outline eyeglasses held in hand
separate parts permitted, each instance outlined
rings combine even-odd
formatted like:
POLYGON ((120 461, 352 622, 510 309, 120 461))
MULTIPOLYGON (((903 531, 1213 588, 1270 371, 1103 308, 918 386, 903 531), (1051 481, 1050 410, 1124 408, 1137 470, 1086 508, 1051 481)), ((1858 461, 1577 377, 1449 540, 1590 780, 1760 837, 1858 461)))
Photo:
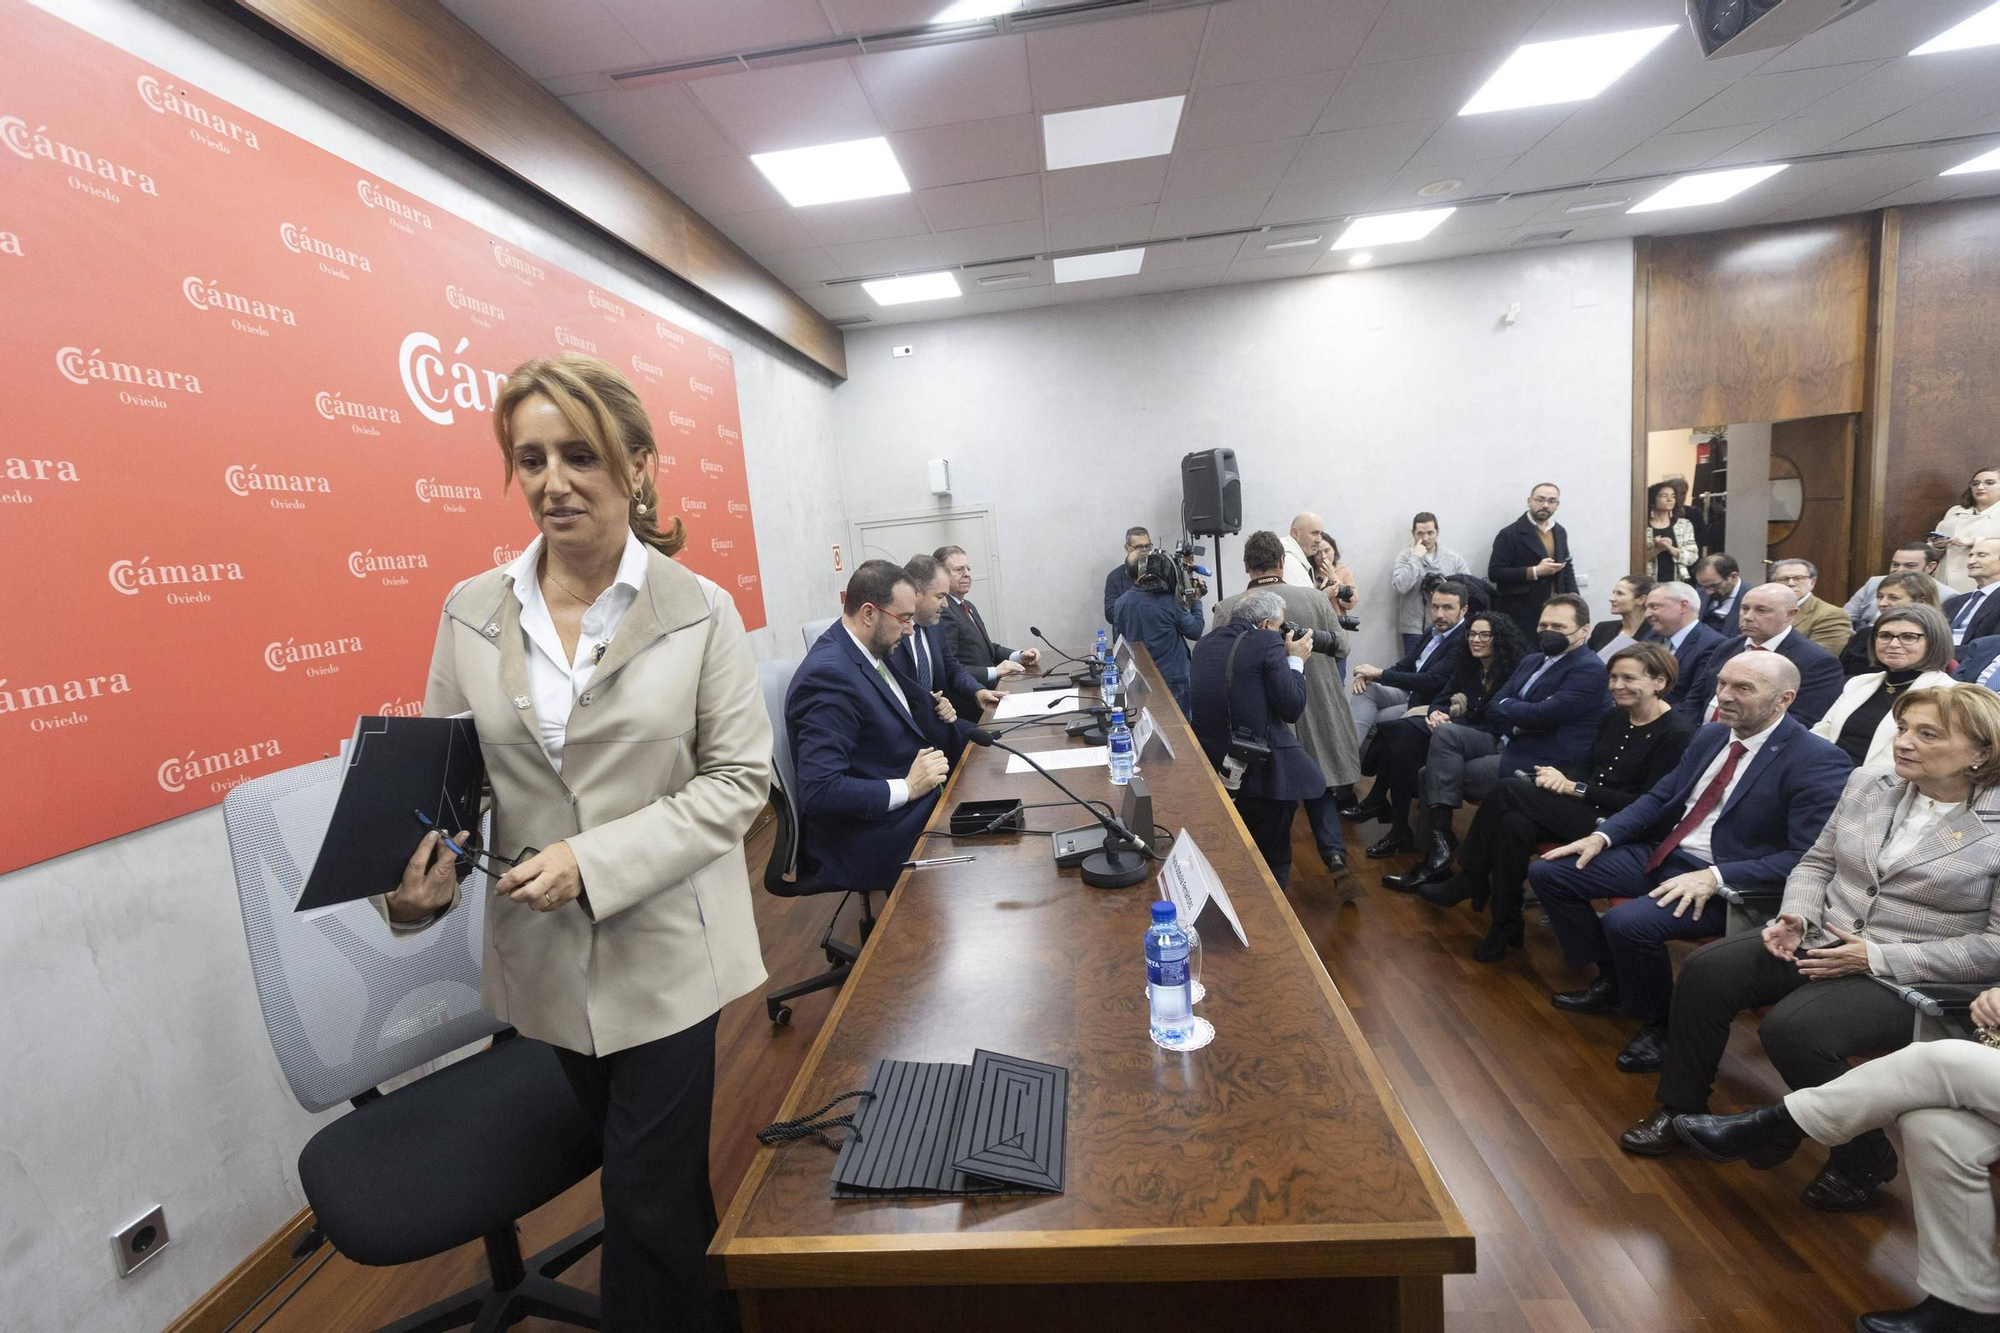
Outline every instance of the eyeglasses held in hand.
POLYGON ((524 847, 516 857, 510 858, 489 852, 478 852, 470 843, 462 847, 457 843, 425 813, 419 810, 413 812, 418 822, 428 829, 439 833, 440 842, 458 857, 466 860, 495 880, 506 872, 497 866, 511 868, 539 854, 540 848, 524 847))

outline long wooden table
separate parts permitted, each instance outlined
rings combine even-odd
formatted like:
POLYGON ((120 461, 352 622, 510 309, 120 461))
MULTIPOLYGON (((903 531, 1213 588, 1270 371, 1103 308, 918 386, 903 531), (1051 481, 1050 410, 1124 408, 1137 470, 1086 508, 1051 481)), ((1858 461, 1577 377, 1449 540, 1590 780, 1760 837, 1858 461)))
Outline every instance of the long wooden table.
MULTIPOLYGON (((751 1333, 927 1329, 1112 1333, 1176 1315, 1278 1329, 1441 1329, 1443 1274, 1474 1271, 1475 1241, 1350 1014, 1144 651, 1148 704, 1176 757, 1154 745, 1141 759, 1159 824, 1193 834, 1229 891, 1250 942, 1246 951, 1213 913, 1203 924, 1205 999, 1196 1009, 1217 1031, 1205 1050, 1173 1054, 1150 1041, 1142 941, 1157 883, 1105 892, 1054 866, 1047 836, 923 839, 916 856, 976 852, 975 862, 905 870, 777 1116, 788 1120, 864 1083, 875 1058, 969 1062, 976 1047, 1068 1067, 1067 1189, 1059 1196, 867 1202, 829 1198, 832 1152, 808 1140, 758 1152, 708 1252, 716 1279, 738 1291, 751 1333)), ((1006 751, 967 748, 930 825, 942 831, 959 801, 1009 797, 1031 803, 1061 799, 1037 774, 1006 774, 1006 751)), ((1058 771, 1082 797, 1119 801, 1104 769, 1058 771)), ((1059 725, 1017 730, 1005 739, 1025 752, 1071 745, 1059 725)), ((1074 828, 1089 818, 1073 806, 1028 811, 1030 829, 1074 828)))

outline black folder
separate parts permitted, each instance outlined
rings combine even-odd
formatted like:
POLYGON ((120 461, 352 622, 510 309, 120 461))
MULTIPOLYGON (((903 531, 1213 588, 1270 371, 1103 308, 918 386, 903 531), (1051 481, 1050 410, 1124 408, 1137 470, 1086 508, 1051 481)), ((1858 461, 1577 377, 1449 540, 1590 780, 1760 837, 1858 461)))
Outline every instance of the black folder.
POLYGON ((428 829, 415 815, 419 810, 449 836, 477 828, 485 773, 475 725, 469 715, 449 718, 361 716, 346 752, 341 785, 328 829, 294 911, 301 912, 333 906, 393 890, 428 829))
POLYGON ((1063 1068, 980 1050, 970 1065, 879 1060, 871 1068, 866 1098, 834 1166, 832 1196, 844 1199, 868 1199, 1057 1193, 1063 1190, 1067 1071, 1063 1068))

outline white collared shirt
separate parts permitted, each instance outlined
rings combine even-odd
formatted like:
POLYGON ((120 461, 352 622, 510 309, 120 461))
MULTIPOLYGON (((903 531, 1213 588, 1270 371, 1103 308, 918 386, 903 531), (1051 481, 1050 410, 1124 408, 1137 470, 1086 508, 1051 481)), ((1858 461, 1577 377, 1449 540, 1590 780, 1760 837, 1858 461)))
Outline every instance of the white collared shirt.
MULTIPOLYGON (((888 779, 889 797, 888 811, 893 811, 902 808, 910 799, 907 779, 888 779)), ((853 632, 843 619, 841 623, 843 629, 867 662, 880 664, 884 671, 889 670, 887 663, 878 658, 853 632)), ((910 715, 909 702, 891 680, 889 691, 901 705, 906 715, 910 715)))
POLYGON ((538 567, 544 539, 538 535, 506 571, 521 609, 520 615, 530 696, 538 720, 541 745, 553 768, 561 773, 568 721, 577 699, 585 692, 603 654, 646 582, 646 547, 629 531, 614 580, 584 612, 574 660, 567 659, 539 582, 538 567))
POLYGON ((1531 513, 1524 512, 1525 516, 1529 517, 1532 526, 1542 533, 1551 533, 1556 521, 1554 514, 1545 522, 1539 522, 1534 519, 1531 513))
POLYGON ((1419 653, 1414 664, 1414 671, 1422 671, 1426 663, 1438 648, 1462 628, 1465 622, 1461 620, 1440 636, 1434 631, 1419 653))
MULTIPOLYGON (((1780 713, 1757 734, 1746 738, 1732 734, 1701 774, 1690 791, 1682 812, 1683 819, 1724 766, 1732 743, 1741 743, 1745 748, 1720 799, 1705 819, 1687 834, 1678 845, 1678 850, 1703 862, 1713 863, 1712 840, 1714 826, 1747 773, 1759 751, 1786 716, 1780 713)), ((1717 884, 1721 883, 1720 873, 1716 873, 1717 884)))

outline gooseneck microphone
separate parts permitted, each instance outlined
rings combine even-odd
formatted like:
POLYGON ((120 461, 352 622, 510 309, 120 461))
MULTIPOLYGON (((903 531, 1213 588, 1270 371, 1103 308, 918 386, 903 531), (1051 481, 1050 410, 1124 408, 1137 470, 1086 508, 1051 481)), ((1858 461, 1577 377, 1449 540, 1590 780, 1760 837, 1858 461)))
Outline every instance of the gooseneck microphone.
POLYGON ((1103 668, 1103 663, 1094 659, 1079 658, 1064 651, 1047 639, 1037 627, 1030 625, 1030 631, 1032 635, 1046 645, 1062 660, 1082 666, 1093 682, 1100 678, 1103 668))
POLYGON ((966 733, 967 739, 983 747, 999 748, 1019 757, 1073 802, 1083 807, 1106 831, 1104 848, 1085 857, 1079 867, 1085 884, 1099 888, 1125 888, 1140 884, 1147 877, 1151 852, 1150 840, 1141 838, 1120 821, 1074 793, 1030 755, 1007 744, 994 734, 975 727, 966 733))

